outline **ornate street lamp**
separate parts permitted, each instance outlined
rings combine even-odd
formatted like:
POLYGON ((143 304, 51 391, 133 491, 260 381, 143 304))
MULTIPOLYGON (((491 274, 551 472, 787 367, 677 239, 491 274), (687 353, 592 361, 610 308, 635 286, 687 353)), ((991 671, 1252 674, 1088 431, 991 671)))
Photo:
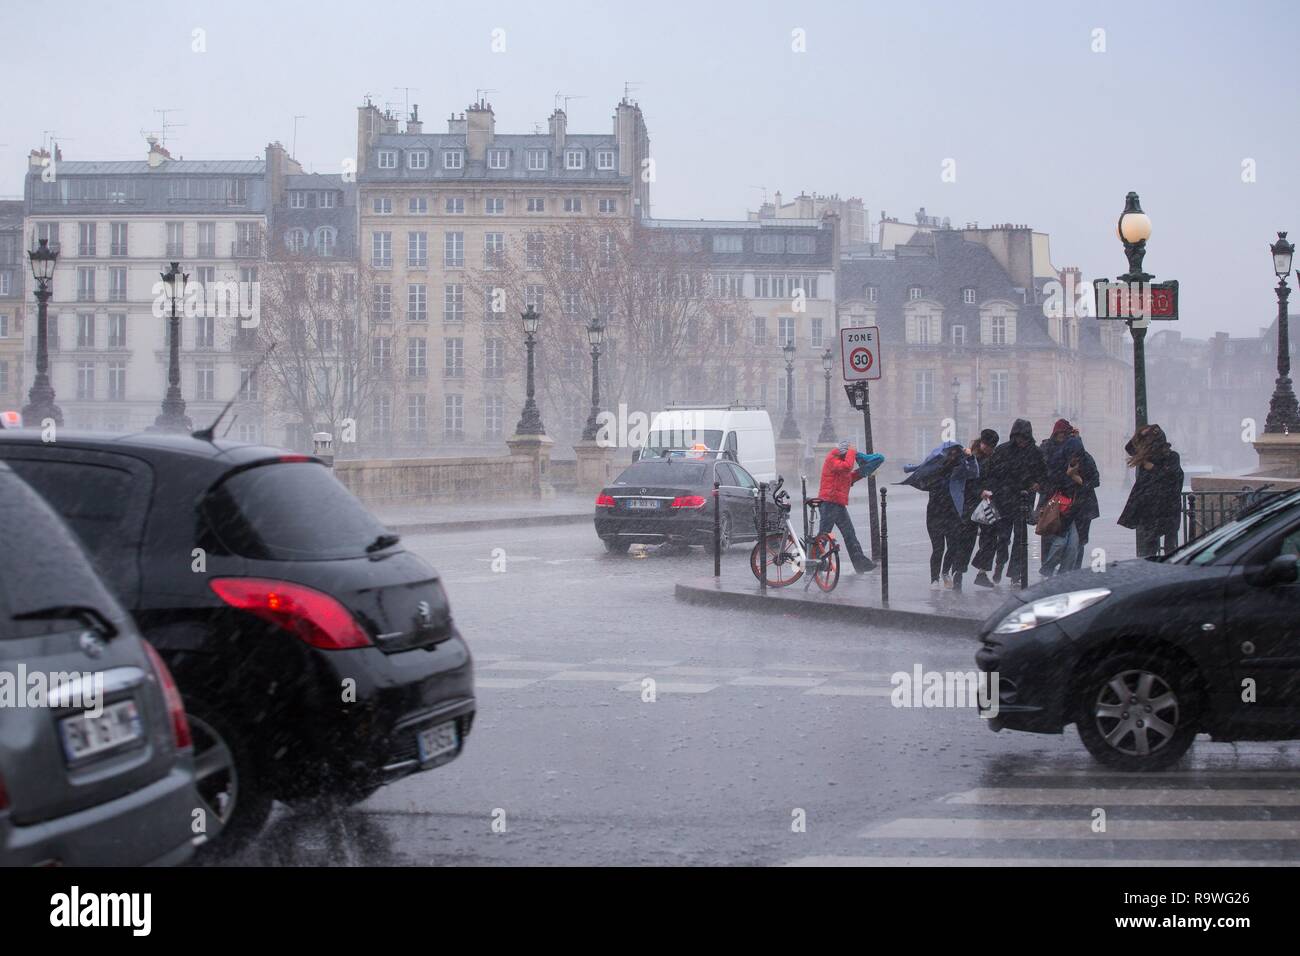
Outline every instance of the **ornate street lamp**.
POLYGON ((1289 327, 1287 307, 1290 291, 1287 281, 1292 265, 1295 246, 1288 241, 1286 232, 1278 232, 1278 241, 1269 247, 1273 257, 1275 275, 1279 278, 1276 290, 1278 305, 1277 377, 1266 420, 1265 433, 1288 434, 1294 431, 1300 432, 1300 412, 1290 376, 1289 327))
POLYGON ((177 305, 179 298, 184 295, 189 276, 181 272, 179 262, 172 261, 168 272, 159 274, 167 287, 170 299, 170 315, 168 321, 169 355, 168 386, 161 405, 162 410, 150 430, 157 431, 192 432, 192 422, 186 414, 186 404, 181 394, 179 353, 180 333, 180 322, 177 305))
POLYGON ((594 441, 599 431, 597 419, 599 412, 599 364, 600 350, 605 331, 605 327, 598 317, 587 326, 587 337, 591 347, 592 367, 591 410, 582 435, 582 441, 594 441))
POLYGON ((52 279, 59 253, 49 247, 47 239, 39 239, 38 249, 28 252, 31 270, 36 283, 35 295, 38 304, 36 373, 34 381, 29 391, 29 403, 22 410, 24 424, 40 426, 47 419, 54 421, 57 426, 63 426, 62 410, 55 404, 55 393, 49 378, 48 333, 48 304, 52 296, 52 279))
POLYGON ((952 416, 955 440, 960 441, 958 427, 958 417, 960 384, 958 378, 954 377, 951 384, 952 401, 953 412, 952 416))
POLYGON ((831 390, 830 386, 833 363, 833 354, 831 348, 826 348, 821 357, 824 372, 825 386, 825 395, 824 400, 825 406, 823 420, 817 442, 824 443, 830 443, 836 440, 833 424, 830 413, 830 398, 831 390))
MULTIPOLYGON (((1152 229, 1151 220, 1141 209, 1138 194, 1130 190, 1126 197, 1126 204, 1117 224, 1117 233, 1123 244, 1129 267, 1128 272, 1118 278, 1130 285, 1148 283, 1154 276, 1143 271, 1143 261, 1146 249, 1146 240, 1150 237, 1152 229)), ((1147 412, 1145 350, 1144 342, 1147 330, 1147 320, 1136 323, 1131 317, 1126 320, 1133 339, 1134 367, 1135 431, 1147 425, 1147 412)))
POLYGON ((786 398, 785 417, 780 434, 780 439, 798 439, 800 436, 798 427, 794 417, 794 366, 795 346, 792 338, 782 349, 785 358, 786 376, 786 398))
POLYGON ((526 399, 520 419, 516 427, 516 435, 543 435, 545 431, 535 399, 535 374, 534 355, 537 333, 540 326, 541 316, 530 303, 521 317, 524 332, 527 355, 526 399))

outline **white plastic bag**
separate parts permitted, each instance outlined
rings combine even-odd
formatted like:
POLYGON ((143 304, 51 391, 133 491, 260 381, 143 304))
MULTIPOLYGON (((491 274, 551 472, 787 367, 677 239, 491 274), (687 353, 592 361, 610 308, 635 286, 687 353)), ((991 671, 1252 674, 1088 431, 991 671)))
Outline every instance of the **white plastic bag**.
POLYGON ((982 525, 993 525, 1000 519, 1000 515, 990 499, 982 499, 975 507, 972 512, 970 519, 973 522, 982 525))

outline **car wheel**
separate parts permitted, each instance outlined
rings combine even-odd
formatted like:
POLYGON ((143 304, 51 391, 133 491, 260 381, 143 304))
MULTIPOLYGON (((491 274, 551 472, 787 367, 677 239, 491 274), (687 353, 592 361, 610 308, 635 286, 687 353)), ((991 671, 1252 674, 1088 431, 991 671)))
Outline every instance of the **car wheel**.
POLYGON ((604 538, 603 541, 606 551, 613 554, 627 554, 631 543, 617 538, 604 538))
POLYGON ((1123 654, 1100 661, 1086 676, 1080 688, 1076 725, 1083 744, 1099 762, 1117 769, 1131 771, 1152 771, 1170 766, 1183 756, 1197 733, 1200 699, 1193 672, 1183 665, 1160 655, 1123 654))
MULTIPOLYGON (((731 517, 725 514, 720 516, 718 544, 717 552, 722 553, 726 552, 732 540, 731 517)), ((713 548, 713 542, 711 538, 708 546, 711 551, 713 548)))
POLYGON ((271 810, 272 799, 262 785, 247 739, 223 714, 200 700, 186 698, 186 709, 193 736, 196 788, 207 816, 221 824, 219 836, 200 847, 200 859, 221 859, 243 848, 262 828, 271 810))

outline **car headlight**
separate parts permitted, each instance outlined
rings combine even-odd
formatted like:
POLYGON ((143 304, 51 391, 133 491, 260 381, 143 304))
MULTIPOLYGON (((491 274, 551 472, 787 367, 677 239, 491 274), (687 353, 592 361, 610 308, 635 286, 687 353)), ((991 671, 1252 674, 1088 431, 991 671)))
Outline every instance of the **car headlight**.
POLYGON ((995 634, 1012 634, 1030 630, 1048 622, 1060 620, 1095 604, 1111 594, 1108 589, 1098 588, 1056 594, 1030 603, 1008 614, 994 629, 995 634))

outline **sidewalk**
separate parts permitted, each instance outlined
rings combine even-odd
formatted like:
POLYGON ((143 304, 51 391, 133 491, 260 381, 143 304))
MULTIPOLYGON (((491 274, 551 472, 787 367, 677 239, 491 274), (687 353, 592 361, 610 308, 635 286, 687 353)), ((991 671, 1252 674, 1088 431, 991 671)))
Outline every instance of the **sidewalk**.
POLYGON ((593 520, 594 507, 589 496, 560 495, 547 499, 489 499, 469 504, 454 501, 438 502, 417 505, 387 504, 367 505, 368 510, 391 530, 404 534, 412 534, 508 526, 519 527, 572 524, 593 520))

